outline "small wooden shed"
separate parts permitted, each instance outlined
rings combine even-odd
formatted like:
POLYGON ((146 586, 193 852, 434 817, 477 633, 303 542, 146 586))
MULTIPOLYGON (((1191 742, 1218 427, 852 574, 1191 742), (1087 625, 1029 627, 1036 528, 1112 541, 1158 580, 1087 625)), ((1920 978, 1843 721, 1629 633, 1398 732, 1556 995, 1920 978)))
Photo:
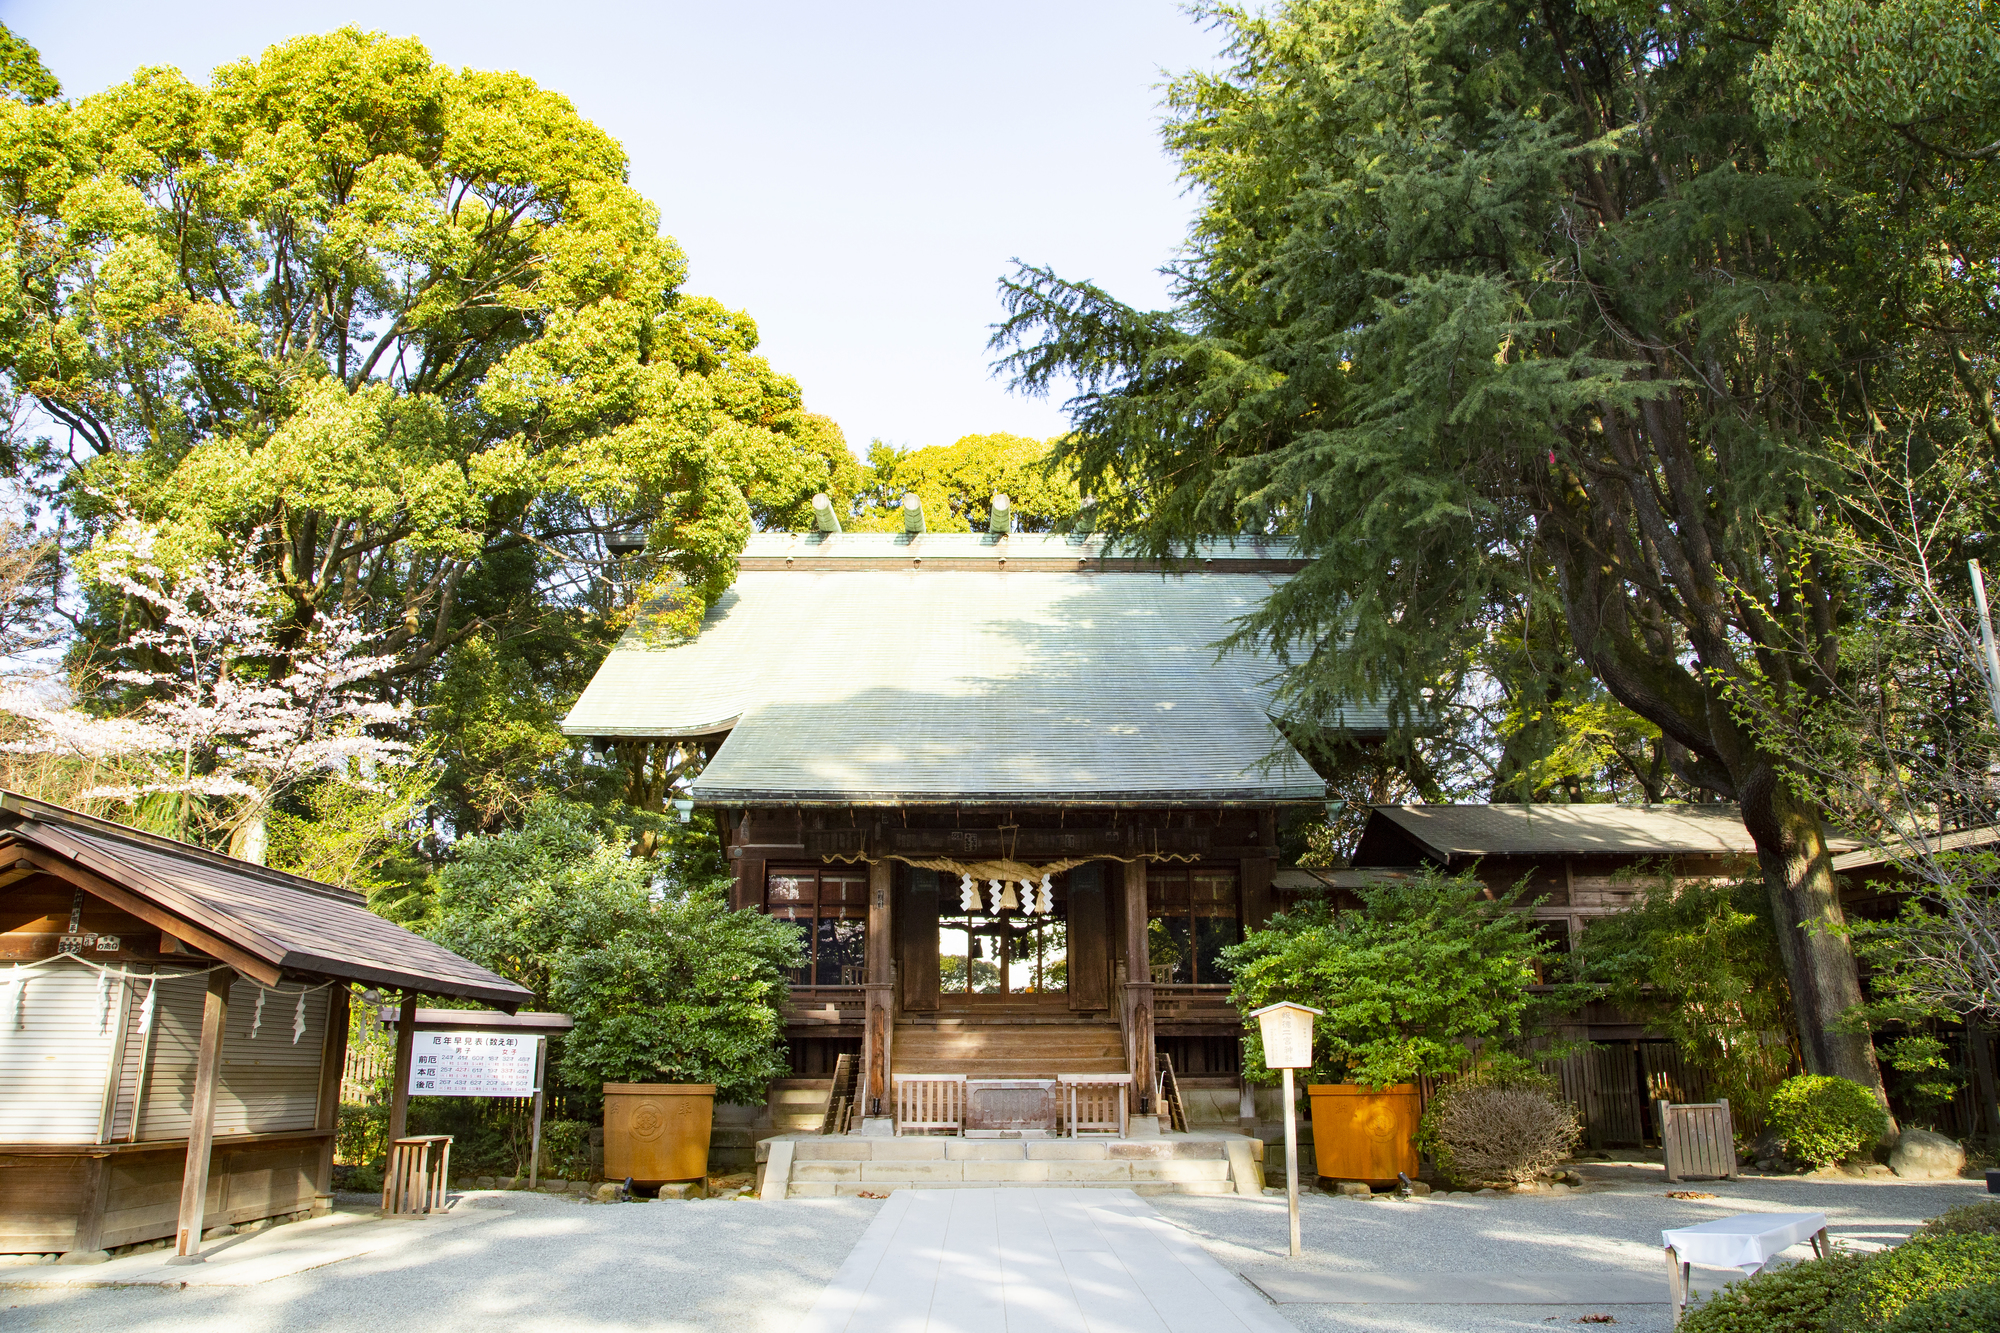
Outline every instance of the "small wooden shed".
POLYGON ((174 1236, 178 1256, 196 1257, 203 1228, 313 1211, 329 1203, 335 1122, 346 1043, 350 983, 403 992, 480 1001, 511 1012, 530 997, 525 989, 373 914, 357 894, 8 793, 0 793, 0 1253, 91 1251, 174 1236))

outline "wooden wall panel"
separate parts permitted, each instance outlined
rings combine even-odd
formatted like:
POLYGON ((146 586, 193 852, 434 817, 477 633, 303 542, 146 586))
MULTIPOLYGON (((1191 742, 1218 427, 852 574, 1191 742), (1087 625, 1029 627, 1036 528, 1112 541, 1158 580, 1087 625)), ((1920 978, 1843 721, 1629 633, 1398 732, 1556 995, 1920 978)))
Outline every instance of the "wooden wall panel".
POLYGON ((1069 1008, 1082 1011, 1108 1010, 1111 1006, 1110 983, 1110 921, 1104 883, 1105 863, 1095 862, 1072 868, 1067 875, 1068 912, 1069 1008))
POLYGON ((940 992, 939 927, 939 871, 911 868, 904 873, 903 897, 895 915, 898 935, 898 975, 902 1010, 909 1012, 932 1012, 938 1008, 940 992))
POLYGON ((89 1178, 88 1159, 83 1157, 0 1156, 0 1253, 58 1252, 73 1248, 78 1219, 85 1206, 89 1178))

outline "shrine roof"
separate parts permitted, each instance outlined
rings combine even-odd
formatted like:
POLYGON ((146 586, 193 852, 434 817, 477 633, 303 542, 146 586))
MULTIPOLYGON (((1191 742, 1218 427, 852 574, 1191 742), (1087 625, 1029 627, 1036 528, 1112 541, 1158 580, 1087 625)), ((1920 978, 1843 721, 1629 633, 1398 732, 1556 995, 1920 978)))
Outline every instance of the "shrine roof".
MULTIPOLYGON (((726 737, 694 784, 694 799, 716 804, 1024 802, 1272 802, 1324 800, 1325 785, 1273 723, 1279 664, 1265 654, 1236 650, 1219 658, 1214 646, 1299 563, 1290 546, 1207 543, 1177 573, 1117 552, 1101 539, 1017 534, 997 541, 980 534, 836 534, 822 540, 767 533, 751 540, 737 582, 717 602, 693 641, 657 645, 638 627, 623 636, 563 724, 569 734, 605 738, 726 737)), ((1387 728, 1381 708, 1357 706, 1336 721, 1354 735, 1375 735, 1387 728)))

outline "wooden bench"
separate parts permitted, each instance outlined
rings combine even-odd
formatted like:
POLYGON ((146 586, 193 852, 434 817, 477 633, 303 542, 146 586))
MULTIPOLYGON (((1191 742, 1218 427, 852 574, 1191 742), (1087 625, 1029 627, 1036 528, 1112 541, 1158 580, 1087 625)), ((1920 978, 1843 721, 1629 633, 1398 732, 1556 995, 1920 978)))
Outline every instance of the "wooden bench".
POLYGON ((445 1211, 448 1207, 448 1169, 452 1135, 401 1137, 393 1142, 383 1188, 382 1211, 394 1215, 411 1215, 445 1211))

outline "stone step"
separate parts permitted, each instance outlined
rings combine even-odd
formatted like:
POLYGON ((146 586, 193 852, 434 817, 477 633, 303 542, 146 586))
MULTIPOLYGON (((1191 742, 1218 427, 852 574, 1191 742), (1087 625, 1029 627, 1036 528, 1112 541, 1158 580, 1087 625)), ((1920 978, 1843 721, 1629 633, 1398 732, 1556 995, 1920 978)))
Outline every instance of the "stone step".
POLYGON ((967 1181, 919 1182, 795 1182, 789 1188, 787 1198, 853 1197, 864 1194, 880 1196, 901 1189, 947 1189, 1036 1188, 1056 1184, 1065 1189, 1126 1189, 1143 1196, 1174 1195, 1232 1195, 1238 1192, 1233 1182, 1144 1182, 1124 1181, 1102 1182, 1080 1181, 1048 1182, 967 1181))

